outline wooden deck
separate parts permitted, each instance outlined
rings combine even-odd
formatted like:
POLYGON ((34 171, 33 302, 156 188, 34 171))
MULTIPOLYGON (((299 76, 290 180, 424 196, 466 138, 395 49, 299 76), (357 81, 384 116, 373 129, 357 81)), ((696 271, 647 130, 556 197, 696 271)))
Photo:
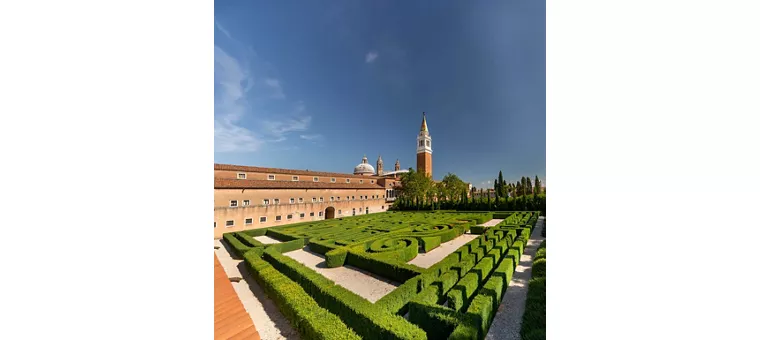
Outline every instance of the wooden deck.
POLYGON ((214 258, 214 301, 215 305, 214 316, 214 339, 248 339, 259 340, 260 337, 248 313, 239 298, 215 253, 214 258))

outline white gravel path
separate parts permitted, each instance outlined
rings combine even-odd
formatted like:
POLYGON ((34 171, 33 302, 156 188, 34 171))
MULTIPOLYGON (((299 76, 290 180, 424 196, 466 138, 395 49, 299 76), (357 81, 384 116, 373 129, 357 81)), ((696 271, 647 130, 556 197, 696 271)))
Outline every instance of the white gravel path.
POLYGON ((428 268, 437 263, 450 254, 457 250, 458 248, 481 235, 468 234, 464 234, 452 240, 441 244, 438 247, 427 253, 421 253, 407 263, 423 268, 428 268))
POLYGON ((320 254, 309 251, 308 248, 288 252, 284 254, 316 271, 337 284, 351 291, 373 303, 392 291, 400 284, 391 280, 380 277, 376 275, 354 267, 346 265, 341 267, 333 268, 327 268, 324 257, 320 254))
POLYGON ((266 236, 257 236, 252 238, 264 244, 270 244, 281 243, 281 242, 273 238, 266 236))
POLYGON ((503 221, 505 219, 492 219, 484 223, 479 225, 480 226, 485 226, 487 227, 494 226, 503 221))
POLYGON ((520 334, 521 324, 527 296, 528 284, 532 274, 531 268, 533 259, 538 247, 545 238, 540 236, 544 223, 544 217, 540 217, 530 237, 528 244, 524 250, 524 252, 509 284, 504 297, 498 309, 493 321, 485 339, 513 340, 521 340, 520 334))
POLYGON ((262 288, 258 285, 250 274, 243 261, 233 259, 230 254, 230 250, 225 247, 220 240, 215 240, 215 246, 220 246, 215 251, 218 258, 228 277, 242 277, 241 281, 236 283, 231 281, 231 283, 243 305, 245 309, 249 314, 258 332, 261 339, 274 339, 279 340, 283 339, 296 340, 301 340, 297 331, 293 329, 289 322, 281 313, 275 304, 267 297, 262 288))

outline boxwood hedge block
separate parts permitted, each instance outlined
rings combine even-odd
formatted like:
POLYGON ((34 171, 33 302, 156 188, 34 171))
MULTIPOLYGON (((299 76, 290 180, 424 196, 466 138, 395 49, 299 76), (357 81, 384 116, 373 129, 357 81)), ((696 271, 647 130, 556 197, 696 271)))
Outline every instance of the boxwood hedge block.
POLYGON ((532 277, 534 278, 538 278, 540 277, 545 278, 546 276, 546 260, 544 259, 538 259, 540 260, 536 260, 533 262, 532 271, 532 277))
POLYGON ((291 241, 274 244, 270 244, 265 246, 266 249, 273 249, 281 253, 285 253, 296 250, 301 249, 305 246, 305 239, 297 239, 291 241))
POLYGON ((256 229, 252 229, 243 231, 240 233, 243 233, 253 237, 262 236, 266 235, 268 228, 258 228, 256 229))
POLYGON ((476 273, 470 272, 463 277, 447 294, 448 306, 454 310, 459 311, 467 307, 468 301, 475 293, 479 286, 479 278, 476 273))
POLYGON ((488 227, 476 225, 474 227, 473 225, 470 229, 471 234, 483 234, 488 227))
POLYGON ((384 261, 380 259, 370 257, 364 254, 349 251, 346 259, 346 263, 356 267, 395 281, 398 282, 404 282, 424 272, 421 268, 411 265, 405 263, 391 262, 384 261))
POLYGON ((479 333, 479 328, 476 321, 466 322, 461 320, 460 323, 452 332, 448 338, 450 340, 480 340, 479 333))
POLYGON ((409 321, 417 325, 425 331, 428 339, 446 339, 460 322, 461 315, 448 309, 433 305, 421 304, 414 301, 410 302, 409 315, 409 321))
POLYGON ((320 254, 324 255, 329 251, 334 249, 338 247, 334 245, 328 245, 327 242, 321 241, 310 241, 308 244, 309 249, 314 252, 320 254))
POLYGON ((479 339, 484 339, 494 315, 495 314, 493 297, 485 295, 475 295, 467 310, 467 314, 472 315, 478 328, 479 339))
POLYGON ((427 253, 428 252, 438 247, 441 243, 441 237, 435 236, 431 236, 433 237, 421 237, 420 239, 423 252, 427 253))
POLYGON ((326 261, 326 266, 329 268, 334 268, 343 266, 346 260, 348 253, 348 249, 344 247, 336 248, 325 253, 326 261))
POLYGON ((402 315, 406 314, 408 302, 420 294, 421 286, 422 276, 420 275, 405 282, 394 290, 377 301, 374 304, 376 308, 383 309, 389 312, 389 313, 402 315))
POLYGON ((235 238, 235 233, 223 233, 223 239, 233 250, 232 258, 241 259, 246 252, 252 248, 247 246, 240 241, 236 236, 235 238))

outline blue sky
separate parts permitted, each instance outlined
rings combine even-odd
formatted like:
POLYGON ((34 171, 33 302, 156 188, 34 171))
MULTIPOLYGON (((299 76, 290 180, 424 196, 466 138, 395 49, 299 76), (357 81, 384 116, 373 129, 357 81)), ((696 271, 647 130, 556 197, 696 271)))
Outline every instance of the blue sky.
POLYGON ((379 153, 383 158, 386 169, 392 169, 397 158, 403 168, 416 167, 415 144, 423 110, 427 113, 428 123, 433 142, 433 179, 440 179, 449 171, 478 187, 495 178, 501 169, 508 180, 537 175, 545 182, 545 3, 541 1, 446 1, 442 2, 372 1, 215 1, 214 81, 215 109, 214 119, 215 147, 214 162, 222 163, 341 172, 351 172, 365 153, 373 167, 379 153))

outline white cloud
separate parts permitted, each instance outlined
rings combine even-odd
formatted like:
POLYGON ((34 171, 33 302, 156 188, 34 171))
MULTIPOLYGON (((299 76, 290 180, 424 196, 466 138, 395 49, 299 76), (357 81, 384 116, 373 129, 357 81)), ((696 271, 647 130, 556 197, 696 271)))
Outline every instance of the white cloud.
POLYGON ((305 140, 314 141, 320 140, 324 137, 320 134, 316 134, 306 135, 301 134, 303 135, 300 135, 300 138, 305 140))
POLYGON ((249 89, 253 81, 250 77, 247 68, 220 48, 215 45, 215 74, 216 82, 220 85, 217 102, 215 106, 214 135, 215 152, 249 152, 258 150, 263 142, 259 137, 250 130, 236 124, 245 114, 248 109, 248 102, 244 95, 249 89))
POLYGON ((272 97, 278 99, 284 99, 285 97, 279 80, 277 79, 271 78, 267 78, 263 81, 268 87, 272 89, 273 92, 272 97))
POLYGON ((275 138, 272 142, 278 142, 286 140, 285 134, 291 132, 300 132, 305 131, 309 128, 311 121, 311 116, 303 116, 305 117, 292 118, 282 121, 264 121, 263 124, 264 128, 268 134, 275 138))
POLYGON ((379 56, 377 52, 375 51, 371 51, 367 53, 365 57, 365 62, 368 63, 373 63, 378 57, 379 56))
POLYGON ((230 39, 232 39, 232 38, 230 34, 227 30, 222 27, 222 26, 215 18, 215 25, 217 28, 218 29, 230 39))

